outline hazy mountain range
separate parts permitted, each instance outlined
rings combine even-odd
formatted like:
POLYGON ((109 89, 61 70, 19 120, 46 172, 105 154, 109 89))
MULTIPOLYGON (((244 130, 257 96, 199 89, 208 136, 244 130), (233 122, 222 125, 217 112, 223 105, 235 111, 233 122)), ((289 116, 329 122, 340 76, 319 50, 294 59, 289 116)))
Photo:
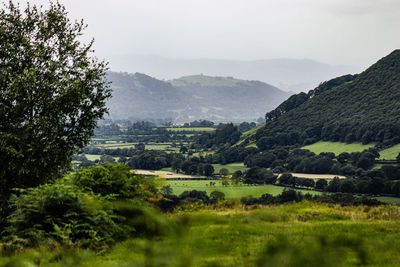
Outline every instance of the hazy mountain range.
POLYGON ((358 73, 361 69, 353 66, 337 65, 331 65, 307 59, 274 59, 247 61, 210 59, 173 59, 155 56, 144 56, 124 55, 122 56, 115 56, 110 60, 110 64, 112 70, 122 71, 132 73, 138 72, 147 74, 154 77, 167 80, 179 77, 197 74, 202 74, 212 76, 223 76, 227 77, 231 76, 239 79, 252 80, 259 80, 275 86, 285 91, 297 92, 310 90, 314 88, 320 83, 338 76, 350 73, 358 73))
POLYGON ((202 119, 206 119, 214 121, 241 121, 254 120, 265 115, 265 112, 273 109, 288 97, 288 93, 266 83, 255 81, 240 80, 230 77, 214 77, 202 75, 194 75, 168 81, 162 81, 144 74, 138 73, 133 74, 110 72, 108 76, 114 96, 108 101, 111 119, 129 119, 134 120, 157 119, 170 119, 176 122, 185 122, 202 119))

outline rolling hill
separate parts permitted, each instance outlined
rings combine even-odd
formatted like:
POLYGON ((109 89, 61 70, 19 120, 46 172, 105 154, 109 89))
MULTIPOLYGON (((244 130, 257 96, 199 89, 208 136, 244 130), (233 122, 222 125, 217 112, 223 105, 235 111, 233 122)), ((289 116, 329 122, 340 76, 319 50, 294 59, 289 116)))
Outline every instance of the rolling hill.
POLYGON ((248 80, 257 80, 271 84, 285 91, 298 92, 303 91, 307 91, 315 87, 321 82, 337 76, 349 73, 355 73, 361 71, 359 66, 332 65, 308 59, 302 59, 280 58, 275 59, 243 60, 205 59, 173 59, 164 57, 156 56, 120 55, 122 56, 115 56, 110 59, 111 68, 114 70, 132 72, 143 72, 155 77, 159 77, 163 79, 171 79, 178 77, 202 73, 209 76, 232 76, 236 78, 248 80))
POLYGON ((110 72, 108 76, 113 92, 113 97, 108 103, 111 119, 130 119, 134 120, 155 119, 170 119, 176 122, 184 122, 202 119, 217 121, 234 121, 253 120, 264 115, 265 110, 271 110, 290 95, 264 82, 239 80, 229 77, 213 77, 202 75, 187 76, 169 81, 162 81, 140 73, 133 74, 110 72))
POLYGON ((324 83, 307 94, 300 94, 292 96, 273 111, 266 114, 267 124, 252 137, 256 139, 258 145, 266 149, 274 145, 310 144, 321 140, 330 141, 373 143, 381 143, 385 145, 400 143, 400 50, 396 50, 389 55, 383 58, 360 74, 343 76, 324 83))

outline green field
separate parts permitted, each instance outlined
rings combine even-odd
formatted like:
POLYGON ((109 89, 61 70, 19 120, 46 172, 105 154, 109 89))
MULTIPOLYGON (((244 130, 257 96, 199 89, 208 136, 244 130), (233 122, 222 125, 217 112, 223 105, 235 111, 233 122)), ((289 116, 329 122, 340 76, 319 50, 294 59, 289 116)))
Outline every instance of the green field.
POLYGON ((238 170, 242 171, 242 172, 248 169, 249 168, 245 167, 244 163, 240 162, 242 163, 233 163, 224 165, 218 164, 212 164, 214 168, 214 173, 218 174, 220 170, 220 169, 224 168, 228 169, 229 172, 232 173, 238 170))
MULTIPOLYGON (((252 196, 255 197, 259 197, 264 194, 268 193, 273 195, 277 195, 281 193, 286 188, 284 187, 272 185, 252 186, 243 185, 239 186, 222 186, 221 181, 215 181, 199 180, 201 181, 189 180, 184 181, 180 180, 169 180, 163 182, 163 185, 169 185, 172 187, 174 194, 179 195, 185 191, 191 190, 206 191, 208 194, 215 190, 222 191, 225 195, 226 199, 239 199, 242 197, 252 196), (214 186, 209 186, 210 182, 214 182, 217 184, 214 186)), ((320 192, 304 190, 296 190, 305 193, 320 194, 320 192)))
POLYGON ((379 152, 380 154, 380 158, 378 159, 385 160, 395 160, 398 155, 399 155, 400 151, 400 144, 398 144, 396 145, 391 147, 383 150, 379 152))
POLYGON ((242 134, 241 138, 242 137, 246 137, 255 133, 264 126, 265 126, 265 123, 262 124, 250 130, 243 133, 242 134))
POLYGON ((101 156, 101 155, 86 154, 85 155, 87 159, 92 161, 97 160, 99 160, 101 156))
MULTIPOLYGON (((145 144, 145 149, 148 150, 157 150, 168 151, 172 151, 176 152, 179 151, 179 147, 172 147, 172 143, 149 143, 145 144)), ((94 147, 106 149, 115 149, 122 148, 120 149, 127 148, 135 148, 135 146, 139 143, 108 143, 104 144, 100 144, 92 145, 94 147)))
POLYGON ((198 207, 194 205, 166 216, 161 216, 163 224, 162 235, 155 238, 136 237, 118 243, 107 251, 100 253, 85 249, 56 247, 51 250, 45 247, 25 250, 14 256, 4 256, 0 258, 0 266, 17 266, 197 266, 300 266, 316 266, 320 267, 333 266, 400 266, 400 260, 400 208, 392 206, 366 207, 342 207, 337 205, 302 202, 301 203, 262 207, 246 207, 233 203, 233 207, 220 205, 213 208, 198 207))
POLYGON ((177 127, 173 127, 175 128, 167 128, 168 131, 176 132, 183 131, 200 132, 211 132, 216 130, 215 128, 209 127, 181 127, 183 128, 177 127))
POLYGON ((308 145, 301 148, 303 149, 307 149, 316 154, 319 154, 323 152, 331 152, 336 154, 334 155, 338 155, 344 152, 349 152, 347 153, 356 152, 360 152, 364 150, 375 146, 374 144, 370 144, 364 145, 360 143, 352 143, 350 144, 338 142, 329 142, 321 141, 310 145, 308 145))

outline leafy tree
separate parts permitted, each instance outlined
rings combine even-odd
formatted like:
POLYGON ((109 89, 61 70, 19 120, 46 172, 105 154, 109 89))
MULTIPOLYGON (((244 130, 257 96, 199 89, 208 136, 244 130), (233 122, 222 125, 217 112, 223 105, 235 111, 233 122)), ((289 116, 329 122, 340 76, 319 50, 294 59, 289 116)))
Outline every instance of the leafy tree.
POLYGON ((242 182, 243 173, 239 170, 235 171, 232 175, 232 183, 236 185, 237 185, 241 182, 242 182))
POLYGON ((187 153, 188 152, 188 148, 185 146, 181 146, 180 150, 179 151, 183 154, 187 153))
POLYGON ((210 193, 210 198, 212 202, 215 202, 225 200, 225 194, 223 192, 216 190, 215 190, 210 193))
POLYGON ((165 185, 167 186, 163 186, 160 190, 160 193, 164 196, 168 196, 173 194, 173 190, 171 186, 169 185, 165 185))
POLYGON ((328 184, 326 180, 324 179, 318 179, 315 185, 316 185, 316 189, 324 190, 327 186, 328 184))
POLYGON ((87 44, 81 43, 80 38, 86 26, 83 22, 71 22, 64 7, 59 3, 51 3, 48 9, 44 10, 36 6, 28 5, 24 11, 10 1, 0 12, 0 40, 1 44, 0 55, 0 163, 2 167, 0 173, 0 193, 4 204, 10 193, 10 189, 16 187, 31 187, 43 183, 65 171, 70 165, 71 159, 77 148, 83 148, 90 140, 97 122, 106 111, 105 102, 111 95, 106 78, 107 64, 98 60, 92 56, 93 40, 87 44))
POLYGON ((247 184, 275 184, 277 180, 277 176, 272 173, 272 171, 267 170, 264 168, 262 168, 255 167, 248 170, 244 178, 243 182, 247 184))
POLYGON ((135 144, 135 150, 141 151, 145 151, 145 144, 141 143, 137 143, 139 144, 135 144))
POLYGON ((114 163, 116 162, 114 158, 112 156, 108 155, 101 155, 100 158, 99 163, 103 164, 114 163))
POLYGON ((204 175, 208 177, 213 175, 214 171, 214 167, 210 164, 205 164, 207 165, 204 165, 203 169, 204 175))
POLYGON ((225 177, 229 174, 229 170, 226 168, 221 168, 219 172, 220 175, 224 177, 225 177))

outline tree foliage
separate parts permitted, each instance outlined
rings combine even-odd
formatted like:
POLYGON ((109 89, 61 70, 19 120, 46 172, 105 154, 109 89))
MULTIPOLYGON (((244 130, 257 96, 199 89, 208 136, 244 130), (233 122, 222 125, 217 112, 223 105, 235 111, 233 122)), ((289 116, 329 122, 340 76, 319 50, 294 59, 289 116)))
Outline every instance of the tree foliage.
POLYGON ((300 145, 323 140, 347 142, 378 143, 385 145, 400 143, 400 119, 398 115, 400 99, 398 92, 400 84, 400 50, 396 50, 382 59, 362 73, 356 76, 343 76, 324 83, 304 96, 304 93, 293 96, 283 103, 274 111, 267 113, 267 124, 257 132, 256 137, 257 144, 263 150, 272 148, 273 146, 300 145))
POLYGON ((68 19, 66 9, 59 3, 51 3, 47 11, 29 4, 24 11, 10 1, 0 12, 0 140, 0 196, 7 198, 10 189, 16 187, 29 187, 38 185, 57 175, 69 166, 72 155, 77 148, 83 148, 89 141, 98 120, 106 113, 105 101, 111 95, 105 77, 107 65, 92 56, 92 42, 83 45, 79 40, 86 26, 83 22, 73 22, 68 19))

